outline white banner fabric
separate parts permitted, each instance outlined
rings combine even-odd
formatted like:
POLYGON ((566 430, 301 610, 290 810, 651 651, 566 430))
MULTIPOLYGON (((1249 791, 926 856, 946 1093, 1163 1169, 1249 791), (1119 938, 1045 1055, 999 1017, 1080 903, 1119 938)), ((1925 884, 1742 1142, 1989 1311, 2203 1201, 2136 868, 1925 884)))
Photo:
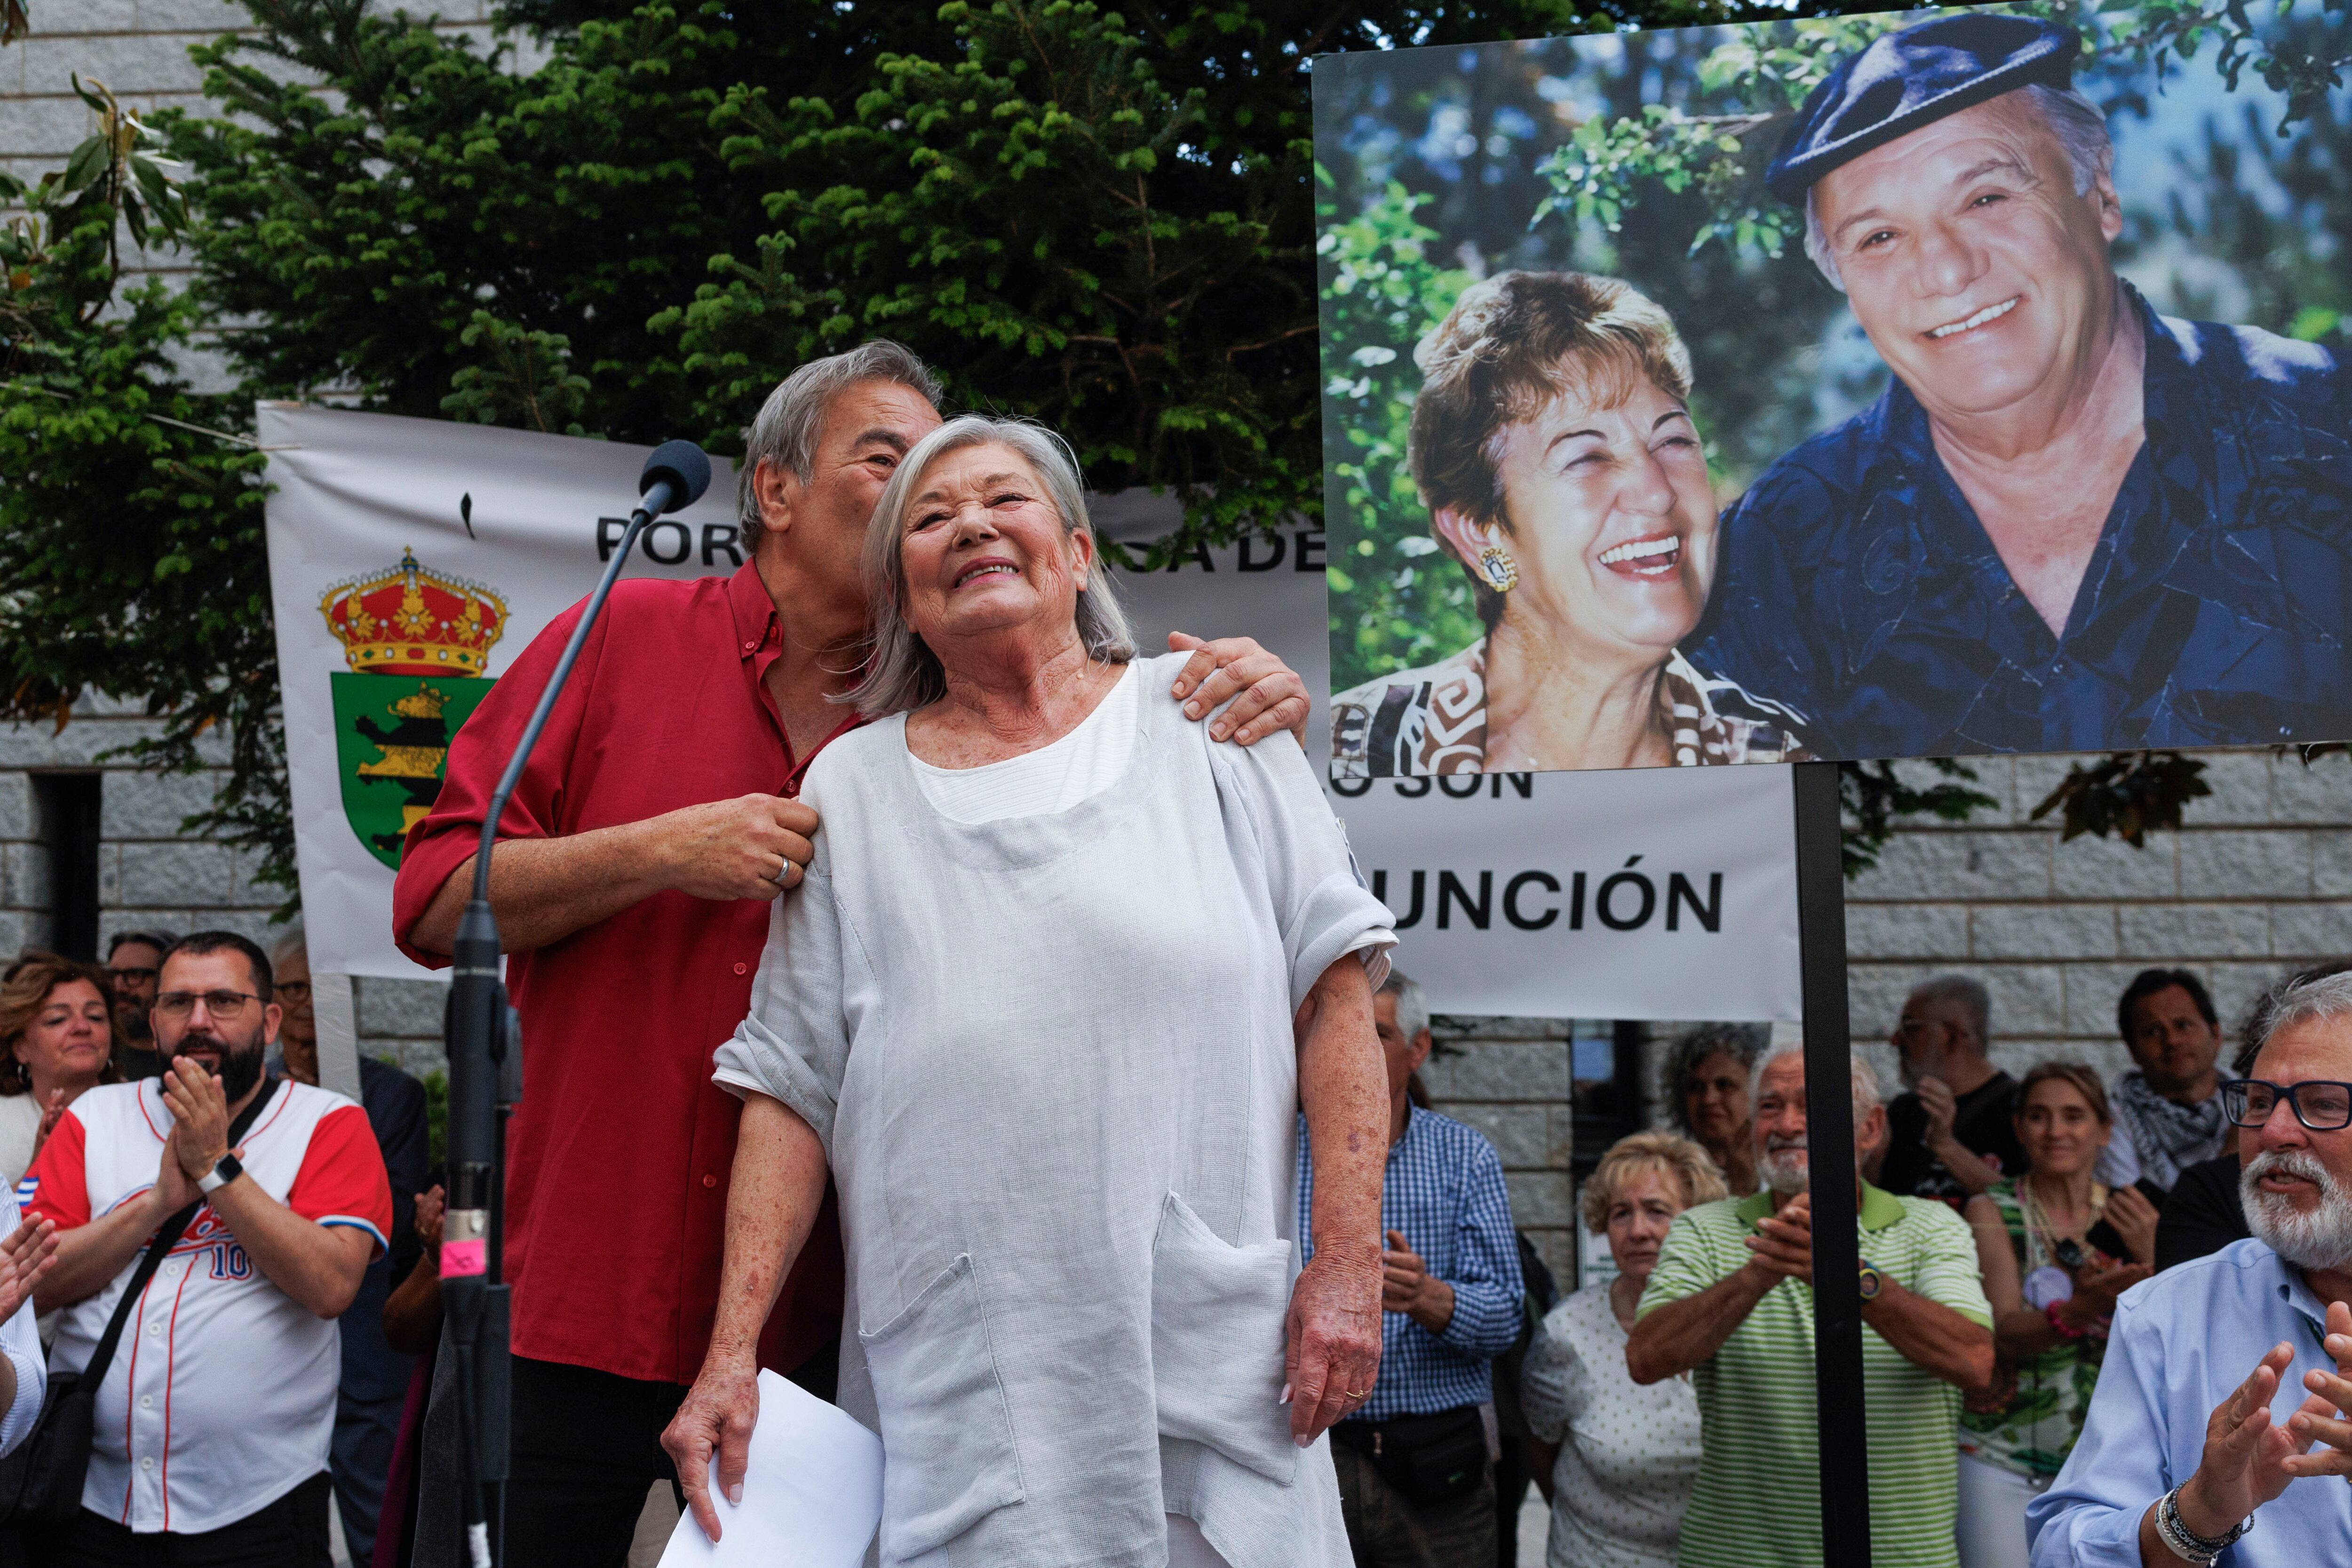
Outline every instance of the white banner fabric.
MULTIPOLYGON (((632 500, 646 448, 489 427, 265 404, 258 428, 270 455, 268 526, 300 879, 313 969, 380 976, 425 977, 390 941, 392 868, 401 826, 429 800, 440 750, 476 699, 549 621, 592 589, 632 500)), ((1787 770, 1760 767, 1381 781, 1333 795, 1366 876, 1400 917, 1399 962, 1442 1012, 1610 1018, 1790 1019, 1799 1015, 1791 807, 1787 770)), ((1315 700, 1309 750, 1321 766, 1328 668, 1321 533, 1301 527, 1187 556, 1164 572, 1119 574, 1143 651, 1159 651, 1169 630, 1255 637, 1299 671, 1315 700)), ((732 572, 739 556, 730 472, 719 462, 709 495, 653 531, 627 574, 682 577, 732 572)), ((1141 542, 1172 529, 1179 512, 1170 500, 1129 495, 1097 499, 1097 523, 1115 538, 1141 542)))

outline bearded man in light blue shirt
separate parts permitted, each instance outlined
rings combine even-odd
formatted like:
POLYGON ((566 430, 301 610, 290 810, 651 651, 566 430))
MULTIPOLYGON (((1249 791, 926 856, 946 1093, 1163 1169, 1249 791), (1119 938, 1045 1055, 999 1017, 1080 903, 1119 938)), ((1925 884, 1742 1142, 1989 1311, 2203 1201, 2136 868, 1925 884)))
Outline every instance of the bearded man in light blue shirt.
POLYGON ((2250 1078, 2222 1084, 2223 1109, 2241 1129, 2242 1193, 2252 1237, 2130 1289, 2118 1302, 2105 1363, 2082 1436, 2051 1489, 2027 1505, 2034 1568, 2212 1563, 2226 1551, 2233 1568, 2305 1568, 2344 1561, 2352 1544, 2352 1489, 2335 1478, 2352 1479, 2352 974, 2336 974, 2290 986, 2278 994, 2250 1078))

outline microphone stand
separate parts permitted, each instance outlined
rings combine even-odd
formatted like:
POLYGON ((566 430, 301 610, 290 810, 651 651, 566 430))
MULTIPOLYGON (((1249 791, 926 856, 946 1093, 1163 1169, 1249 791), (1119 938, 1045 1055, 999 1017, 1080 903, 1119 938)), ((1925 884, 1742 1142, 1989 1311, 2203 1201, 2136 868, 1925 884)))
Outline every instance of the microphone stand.
POLYGON ((444 1027, 449 1068, 446 1148, 448 1194, 439 1270, 458 1391, 458 1469, 467 1557, 473 1568, 491 1568, 503 1558, 501 1506, 510 1447, 510 1288, 502 1278, 503 1162, 506 1122, 521 1093, 520 1029, 500 973, 501 938, 489 899, 490 863, 499 821, 591 631, 643 531, 662 512, 697 499, 700 487, 659 468, 666 447, 647 465, 653 478, 577 622, 487 805, 469 891, 453 946, 453 978, 444 1027))

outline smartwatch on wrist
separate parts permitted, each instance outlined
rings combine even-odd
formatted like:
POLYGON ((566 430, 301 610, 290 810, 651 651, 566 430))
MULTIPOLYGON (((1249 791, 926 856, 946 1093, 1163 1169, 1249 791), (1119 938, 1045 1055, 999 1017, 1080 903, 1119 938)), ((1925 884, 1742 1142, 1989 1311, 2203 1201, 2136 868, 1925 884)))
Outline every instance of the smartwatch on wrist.
POLYGON ((201 1193, 208 1196, 244 1173, 240 1163, 232 1152, 224 1154, 209 1172, 198 1179, 197 1184, 201 1193))

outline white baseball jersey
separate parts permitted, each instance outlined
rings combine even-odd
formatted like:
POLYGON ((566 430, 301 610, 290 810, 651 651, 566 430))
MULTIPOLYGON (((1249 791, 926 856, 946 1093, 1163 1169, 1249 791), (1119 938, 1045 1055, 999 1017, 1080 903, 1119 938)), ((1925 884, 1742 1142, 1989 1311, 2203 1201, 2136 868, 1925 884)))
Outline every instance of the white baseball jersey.
MULTIPOLYGON (((300 1306, 265 1278, 207 1202, 159 1268, 129 1319, 96 1404, 94 1448, 82 1505, 138 1532, 200 1533, 245 1519, 327 1468, 341 1373, 339 1326, 300 1306)), ((345 1096, 286 1080, 242 1141, 246 1175, 297 1214, 321 1225, 359 1227, 383 1250, 392 1213, 386 1170, 364 1110, 345 1096)), ((65 1113, 18 1190, 26 1213, 53 1218, 61 1231, 85 1225, 145 1193, 156 1182, 173 1119, 155 1079, 89 1089, 65 1113)), ((54 1373, 85 1367, 139 1259, 139 1253, 97 1294, 64 1310, 49 1363, 54 1373)))

